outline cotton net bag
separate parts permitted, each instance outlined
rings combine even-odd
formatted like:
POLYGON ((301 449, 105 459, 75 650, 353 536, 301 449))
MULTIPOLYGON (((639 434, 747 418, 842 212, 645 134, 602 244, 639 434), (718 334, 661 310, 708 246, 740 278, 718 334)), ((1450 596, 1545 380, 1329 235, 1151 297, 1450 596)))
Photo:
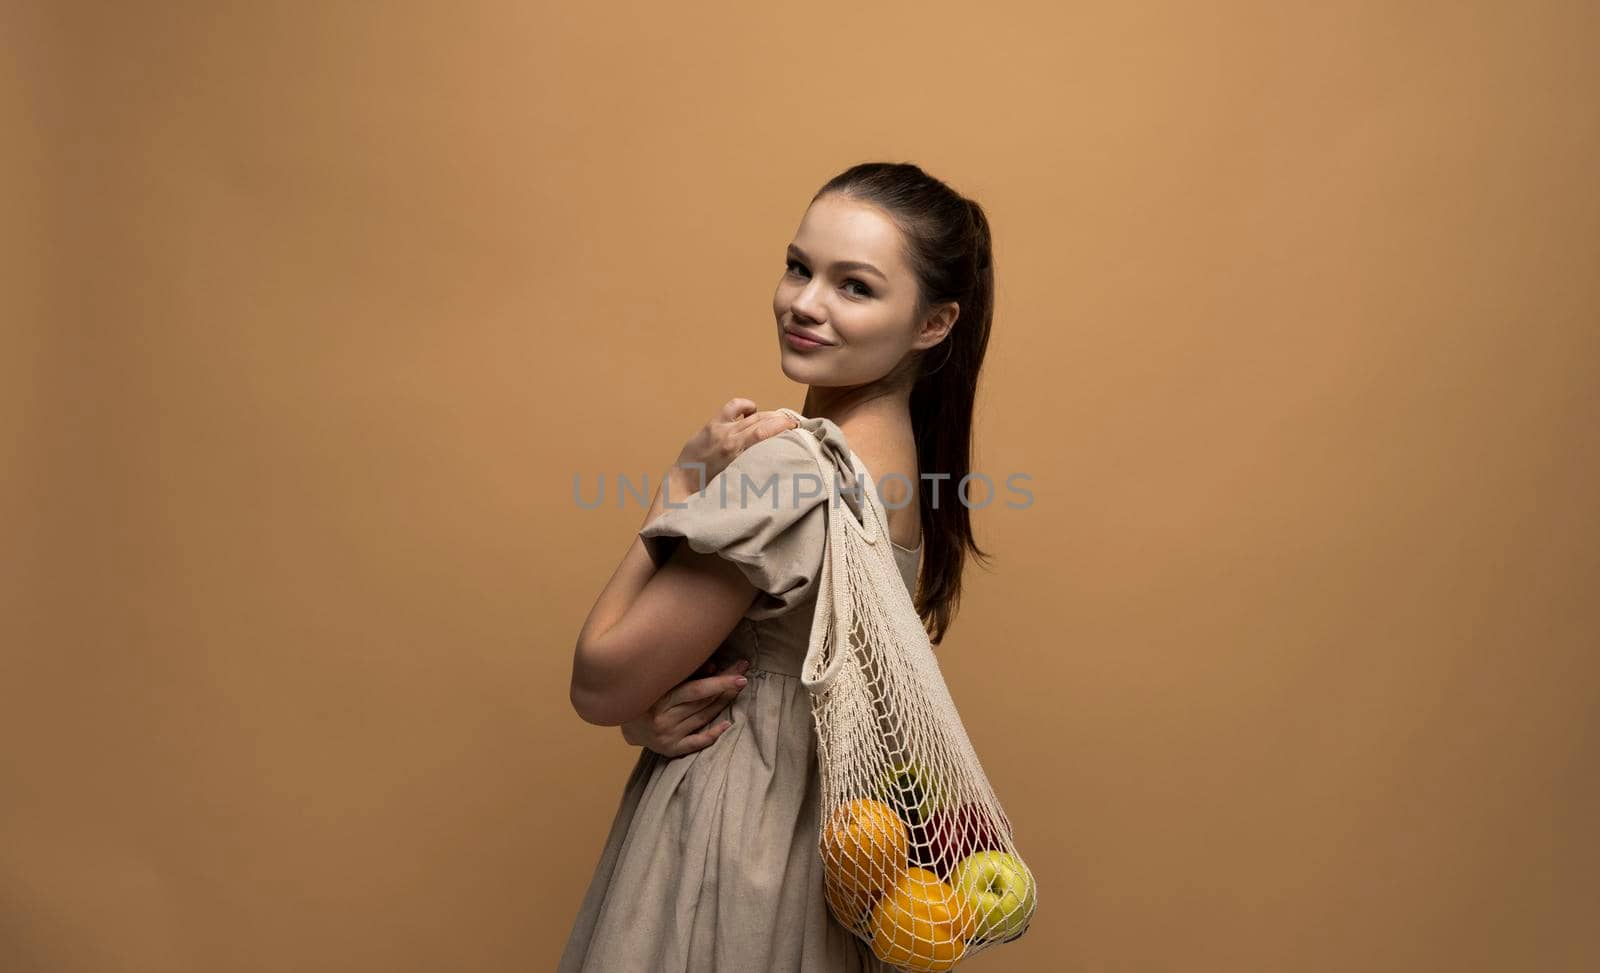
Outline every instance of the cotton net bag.
POLYGON ((951 970, 963 959, 1024 934, 1037 905, 1036 881, 1015 846, 1013 832, 959 718, 922 621, 905 586, 889 542, 886 511, 863 466, 851 455, 845 484, 813 434, 802 425, 803 439, 817 459, 822 484, 832 484, 825 508, 828 532, 815 613, 800 680, 810 695, 818 742, 821 777, 819 842, 827 902, 834 919, 869 944, 879 960, 907 971, 951 970))

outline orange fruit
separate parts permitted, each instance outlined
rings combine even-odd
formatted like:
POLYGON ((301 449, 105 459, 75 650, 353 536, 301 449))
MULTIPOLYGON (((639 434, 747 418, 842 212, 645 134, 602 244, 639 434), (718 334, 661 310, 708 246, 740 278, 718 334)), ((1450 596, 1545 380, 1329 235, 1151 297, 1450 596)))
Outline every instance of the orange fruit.
POLYGON ((826 898, 837 919, 847 927, 857 928, 871 903, 896 883, 909 866, 907 829, 905 825, 888 805, 872 799, 860 798, 839 805, 832 812, 821 836, 820 849, 823 858, 826 898))
POLYGON ((870 922, 873 952, 881 961, 907 969, 921 971, 943 971, 952 969, 964 954, 967 944, 965 937, 975 928, 976 922, 967 899, 930 870, 911 866, 873 907, 870 922))
POLYGON ((867 894, 843 887, 825 879, 825 897, 830 908, 840 923, 854 932, 869 934, 866 925, 868 919, 867 908, 871 900, 867 894))

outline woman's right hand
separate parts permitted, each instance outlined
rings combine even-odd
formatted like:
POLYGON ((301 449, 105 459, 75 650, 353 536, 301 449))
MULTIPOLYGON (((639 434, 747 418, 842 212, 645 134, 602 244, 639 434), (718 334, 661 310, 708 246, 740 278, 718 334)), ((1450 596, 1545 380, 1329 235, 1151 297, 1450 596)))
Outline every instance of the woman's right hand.
POLYGON ((707 722, 737 696, 747 682, 743 674, 748 667, 748 660, 741 659, 717 673, 713 662, 709 661, 694 675, 669 691, 640 716, 621 725, 622 734, 627 742, 670 758, 685 755, 710 746, 732 724, 725 720, 708 727, 707 722))

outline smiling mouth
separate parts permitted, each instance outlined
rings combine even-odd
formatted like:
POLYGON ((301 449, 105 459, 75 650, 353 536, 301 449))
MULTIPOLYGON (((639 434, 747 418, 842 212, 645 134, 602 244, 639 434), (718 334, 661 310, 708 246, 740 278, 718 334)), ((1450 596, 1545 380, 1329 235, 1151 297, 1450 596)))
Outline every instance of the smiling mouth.
POLYGON ((789 345, 797 350, 811 350, 829 347, 828 343, 812 339, 793 331, 785 330, 784 337, 789 345))
POLYGON ((830 345, 834 343, 819 337, 815 337, 796 327, 785 326, 782 330, 786 336, 790 336, 814 345, 830 345))

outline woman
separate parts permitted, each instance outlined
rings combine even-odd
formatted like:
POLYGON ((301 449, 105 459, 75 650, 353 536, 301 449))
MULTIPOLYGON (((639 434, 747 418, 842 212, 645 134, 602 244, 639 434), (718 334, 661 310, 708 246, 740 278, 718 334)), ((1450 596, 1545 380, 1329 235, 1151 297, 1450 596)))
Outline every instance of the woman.
POLYGON ((789 378, 808 385, 799 429, 784 411, 758 411, 750 400, 734 398, 684 446, 634 543, 596 601, 579 636, 570 690, 574 708, 588 723, 623 726, 628 741, 643 745, 558 967, 561 973, 889 970, 828 913, 817 846, 819 775, 810 701, 798 677, 808 642, 825 544, 827 516, 848 514, 801 437, 815 435, 843 471, 853 451, 888 511, 890 540, 905 581, 936 645, 955 616, 965 555, 983 557, 953 487, 970 471, 971 417, 992 315, 992 260, 984 210, 912 164, 865 163, 840 173, 815 194, 789 247, 773 303, 781 367, 789 378), (707 669, 729 674, 686 682, 707 669))

